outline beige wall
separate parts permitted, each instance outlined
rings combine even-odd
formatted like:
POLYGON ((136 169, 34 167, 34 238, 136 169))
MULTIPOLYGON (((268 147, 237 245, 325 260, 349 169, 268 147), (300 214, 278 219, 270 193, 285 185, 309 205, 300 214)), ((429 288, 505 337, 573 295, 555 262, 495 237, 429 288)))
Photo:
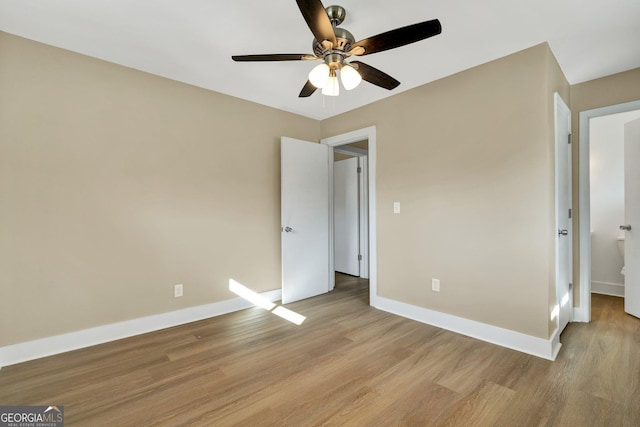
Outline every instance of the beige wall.
POLYGON ((0 346, 232 298, 227 288, 230 276, 259 292, 280 287, 279 174, 279 137, 283 135, 310 140, 320 139, 319 122, 12 36, 0 32, 0 346), (183 282, 185 297, 173 299, 173 285, 183 282))
POLYGON ((322 122, 322 136, 326 137, 372 125, 377 126, 377 193, 379 292, 381 296, 547 339, 555 326, 549 315, 555 296, 553 241, 555 237, 553 215, 553 90, 559 90, 567 97, 568 87, 547 45, 543 44, 395 96, 322 122), (441 279, 441 293, 430 291, 431 278, 441 279), (394 216, 391 205, 396 201, 402 202, 402 213, 394 216))
POLYGON ((280 287, 279 224, 279 135, 314 140, 373 125, 377 125, 379 276, 379 295, 546 339, 556 326, 548 317, 555 300, 553 169, 553 92, 557 90, 569 102, 569 87, 546 43, 324 121, 312 120, 0 33, 0 228, 0 287, 0 346, 231 298, 226 282, 230 276, 260 292, 280 287), (171 294, 175 283, 185 284, 185 297, 175 300, 171 294), (431 277, 441 279, 441 293, 430 290, 431 277), (402 215, 391 214, 393 201, 402 202, 402 215))
POLYGON ((580 214, 578 210, 579 202, 579 148, 580 144, 579 119, 580 112, 613 105, 640 100, 640 68, 635 69, 571 86, 572 131, 574 136, 573 153, 573 205, 577 214, 574 218, 574 301, 575 306, 581 305, 579 288, 580 284, 579 267, 579 238, 578 227, 580 214))

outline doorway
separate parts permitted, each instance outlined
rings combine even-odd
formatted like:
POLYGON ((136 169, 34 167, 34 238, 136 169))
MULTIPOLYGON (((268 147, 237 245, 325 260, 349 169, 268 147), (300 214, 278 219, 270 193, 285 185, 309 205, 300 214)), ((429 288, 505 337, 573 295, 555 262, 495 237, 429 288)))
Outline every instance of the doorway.
MULTIPOLYGON (((374 307, 376 306, 377 287, 377 245, 376 222, 376 130, 375 126, 365 128, 361 129, 327 138, 321 139, 321 144, 325 144, 334 149, 338 148, 344 150, 345 146, 363 141, 367 142, 366 163, 366 170, 367 174, 366 187, 368 195, 366 203, 366 207, 368 211, 368 222, 365 233, 368 238, 368 256, 364 257, 368 262, 368 268, 364 271, 368 271, 369 283, 369 304, 374 307)), ((333 217, 330 220, 330 253, 329 260, 330 264, 331 280, 330 289, 335 288, 335 272, 333 228, 334 230, 333 217)), ((334 171, 330 171, 330 178, 334 171)))
POLYGON ((640 117, 640 110, 632 111, 592 118, 589 127, 590 155, 590 171, 591 263, 591 292, 620 297, 624 297, 625 292, 624 283, 625 278, 623 258, 623 249, 625 233, 618 227, 625 222, 624 148, 624 124, 640 117))
POLYGON ((369 279, 368 192, 368 141, 366 140, 334 147, 333 191, 334 235, 334 266, 336 273, 343 273, 365 279, 369 279))
MULTIPOLYGON (((592 119, 640 110, 640 101, 626 103, 580 112, 579 180, 579 208, 580 216, 579 231, 580 241, 579 245, 580 261, 579 269, 580 273, 580 306, 574 310, 574 320, 585 322, 591 322, 591 296, 593 280, 599 278, 592 275, 592 255, 596 255, 600 249, 592 246, 592 214, 591 191, 591 165, 594 160, 591 155, 591 135, 590 126, 592 119)), ((597 283, 594 287, 596 291, 604 285, 597 283)), ((613 252, 615 248, 613 243, 609 249, 613 252)), ((615 241, 614 237, 608 240, 615 241)))

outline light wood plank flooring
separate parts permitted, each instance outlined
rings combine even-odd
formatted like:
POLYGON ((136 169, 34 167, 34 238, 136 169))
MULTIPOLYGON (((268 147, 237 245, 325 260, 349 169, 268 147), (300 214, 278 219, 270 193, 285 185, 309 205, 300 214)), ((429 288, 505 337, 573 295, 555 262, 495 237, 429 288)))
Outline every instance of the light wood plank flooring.
POLYGON ((620 298, 594 295, 592 324, 570 324, 562 335, 563 349, 554 363, 379 311, 368 307, 368 282, 342 275, 334 292, 287 306, 308 318, 298 327, 258 307, 182 326, 3 368, 0 372, 0 405, 64 405, 67 426, 211 426, 323 426, 640 426, 640 319, 624 314, 620 298))

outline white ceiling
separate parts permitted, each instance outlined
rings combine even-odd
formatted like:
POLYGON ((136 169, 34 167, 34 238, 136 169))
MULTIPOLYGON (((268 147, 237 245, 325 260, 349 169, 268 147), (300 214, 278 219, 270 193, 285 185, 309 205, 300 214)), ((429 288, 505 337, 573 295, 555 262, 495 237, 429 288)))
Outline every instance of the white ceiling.
POLYGON ((569 82, 573 84, 630 69, 640 67, 640 0, 450 0, 446 1, 424 0, 338 0, 346 8, 347 18, 341 26, 352 32, 357 40, 413 23, 438 18, 444 27, 441 35, 411 45, 359 58, 364 62, 382 70, 400 81, 401 85, 391 92, 365 82, 348 93, 342 89, 339 97, 326 97, 317 92, 309 98, 297 98, 310 70, 317 63, 309 61, 253 63, 236 63, 231 60, 231 55, 271 53, 311 53, 312 36, 294 0, 231 0, 0 0, 0 30, 126 66, 316 119, 324 119, 546 41, 548 42, 569 82))

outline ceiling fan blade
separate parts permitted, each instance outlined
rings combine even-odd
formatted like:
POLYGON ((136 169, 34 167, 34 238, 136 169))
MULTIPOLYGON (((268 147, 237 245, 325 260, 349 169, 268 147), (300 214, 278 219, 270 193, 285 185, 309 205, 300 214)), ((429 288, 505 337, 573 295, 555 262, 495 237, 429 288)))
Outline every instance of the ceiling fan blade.
POLYGON ((307 81, 303 88, 302 89, 299 95, 299 97, 308 97, 314 93, 317 89, 310 81, 307 81))
POLYGON ((308 54, 258 54, 256 55, 236 55, 232 56, 233 60, 238 62, 253 61, 284 61, 307 60, 311 60, 322 59, 308 54))
POLYGON ((441 25, 438 19, 427 21, 391 30, 359 41, 353 44, 350 52, 355 55, 365 55, 379 52, 403 46, 440 34, 442 30, 441 25))
POLYGON ((307 24, 317 41, 322 44, 324 40, 331 42, 332 46, 329 49, 334 46, 337 46, 336 38, 333 27, 324 7, 320 0, 296 0, 299 8, 307 24))
POLYGON ((355 64, 357 72, 361 75, 362 79, 368 82, 378 86, 386 89, 391 90, 397 87, 400 83, 400 82, 387 74, 373 67, 363 63, 359 61, 351 61, 349 65, 354 66, 355 64))

